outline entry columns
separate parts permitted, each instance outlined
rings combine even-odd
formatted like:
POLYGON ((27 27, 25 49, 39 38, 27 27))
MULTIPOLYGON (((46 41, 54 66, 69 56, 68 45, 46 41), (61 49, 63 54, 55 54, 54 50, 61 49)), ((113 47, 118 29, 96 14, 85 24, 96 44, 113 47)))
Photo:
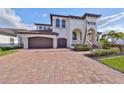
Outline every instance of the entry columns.
POLYGON ((53 48, 57 48, 57 38, 53 38, 53 48))
POLYGON ((24 39, 24 49, 28 49, 28 38, 26 36, 24 39))

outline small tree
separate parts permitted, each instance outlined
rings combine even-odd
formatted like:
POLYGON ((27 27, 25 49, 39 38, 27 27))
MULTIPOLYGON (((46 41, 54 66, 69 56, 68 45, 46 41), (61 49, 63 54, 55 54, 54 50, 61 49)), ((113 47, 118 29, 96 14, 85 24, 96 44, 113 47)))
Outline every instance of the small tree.
POLYGON ((109 40, 110 38, 113 45, 115 42, 114 38, 115 40, 115 31, 111 30, 113 31, 110 31, 107 35, 109 40))

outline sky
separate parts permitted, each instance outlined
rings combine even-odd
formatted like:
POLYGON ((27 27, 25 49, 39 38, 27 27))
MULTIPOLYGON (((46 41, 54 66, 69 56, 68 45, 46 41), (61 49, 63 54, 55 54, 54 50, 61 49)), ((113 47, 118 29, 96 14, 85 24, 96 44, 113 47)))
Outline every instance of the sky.
POLYGON ((33 23, 50 23, 50 14, 54 14, 67 15, 72 15, 81 16, 85 13, 93 13, 102 15, 101 18, 98 19, 98 31, 102 32, 106 32, 110 30, 115 30, 124 32, 124 8, 10 8, 12 9, 4 8, 6 9, 1 8, 0 11, 0 27, 7 28, 31 28, 33 23))

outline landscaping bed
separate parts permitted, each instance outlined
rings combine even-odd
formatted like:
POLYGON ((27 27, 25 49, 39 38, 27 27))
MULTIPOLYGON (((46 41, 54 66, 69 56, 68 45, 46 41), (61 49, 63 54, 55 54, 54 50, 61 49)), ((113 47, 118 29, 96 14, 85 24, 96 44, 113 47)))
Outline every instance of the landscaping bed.
POLYGON ((85 55, 96 60, 99 62, 104 64, 110 67, 123 73, 124 73, 124 52, 122 51, 120 51, 120 49, 116 47, 115 48, 105 49, 96 49, 89 52, 91 53, 85 55))
POLYGON ((85 55, 98 61, 99 61, 99 62, 104 64, 110 67, 112 67, 112 68, 124 73, 124 45, 122 44, 117 44, 117 42, 119 39, 124 40, 124 33, 120 32, 118 32, 111 30, 113 31, 107 32, 109 33, 103 34, 101 36, 99 44, 100 43, 102 47, 101 49, 95 49, 91 50, 89 54, 87 54, 85 55))
POLYGON ((115 48, 105 49, 95 49, 89 52, 91 53, 86 55, 89 57, 94 58, 108 57, 114 56, 123 55, 123 52, 120 52, 120 49, 116 47, 115 48))

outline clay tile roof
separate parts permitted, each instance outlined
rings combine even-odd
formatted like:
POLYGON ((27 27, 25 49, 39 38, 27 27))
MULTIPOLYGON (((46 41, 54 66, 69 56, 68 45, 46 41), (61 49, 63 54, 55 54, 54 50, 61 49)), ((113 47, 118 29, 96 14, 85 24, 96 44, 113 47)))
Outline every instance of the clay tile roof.
POLYGON ((34 23, 34 25, 40 25, 47 26, 51 26, 51 24, 44 24, 38 23, 34 23))
POLYGON ((51 31, 47 30, 29 30, 25 31, 19 31, 18 34, 37 34, 50 35, 58 35, 58 33, 54 32, 53 32, 50 30, 51 31))
POLYGON ((50 14, 51 18, 53 16, 61 17, 70 18, 79 18, 77 19, 81 18, 80 19, 83 17, 79 16, 75 16, 71 15, 65 16, 67 15, 62 15, 50 14))
POLYGON ((81 19, 83 18, 81 16, 77 16, 69 15, 70 18, 74 18, 81 19))
POLYGON ((54 14, 50 14, 50 16, 54 16, 63 17, 69 17, 65 15, 60 15, 54 14))
POLYGON ((89 16, 97 17, 101 17, 102 16, 98 14, 86 13, 82 16, 84 17, 89 16))
POLYGON ((103 33, 101 32, 97 32, 97 34, 101 35, 103 33))

